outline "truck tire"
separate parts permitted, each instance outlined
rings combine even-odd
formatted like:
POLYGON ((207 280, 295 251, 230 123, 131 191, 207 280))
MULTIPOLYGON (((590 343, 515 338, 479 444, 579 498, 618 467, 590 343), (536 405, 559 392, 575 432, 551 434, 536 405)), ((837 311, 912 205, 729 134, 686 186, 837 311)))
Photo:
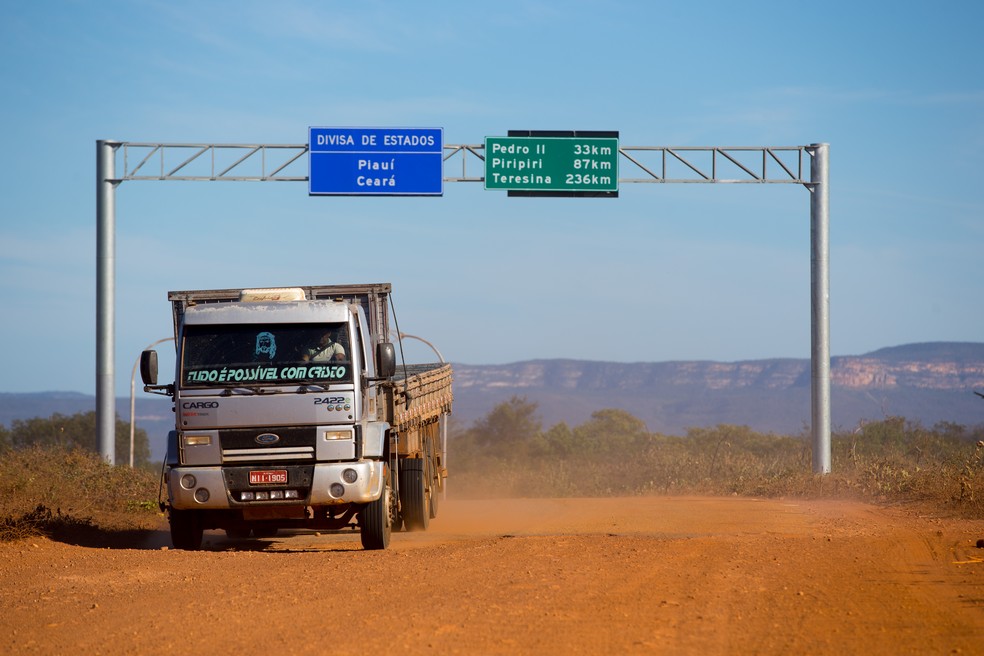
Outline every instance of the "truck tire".
POLYGON ((400 487, 401 513, 403 518, 404 526, 407 531, 422 531, 428 528, 430 516, 430 505, 427 493, 424 460, 420 459, 408 459, 400 462, 400 487))
POLYGON ((428 510, 430 519, 435 519, 438 513, 440 480, 436 471, 436 466, 437 458, 434 452, 434 441, 428 438, 425 442, 426 465, 425 470, 426 476, 425 480, 428 487, 428 510))
POLYGON ((171 540, 173 545, 176 549, 196 551, 201 548, 203 536, 202 520, 198 512, 193 510, 179 510, 171 509, 169 519, 171 540))
POLYGON ((359 512, 360 537, 363 548, 367 550, 377 550, 386 549, 389 545, 392 528, 391 518, 389 508, 391 487, 387 484, 379 498, 364 506, 359 512))
POLYGON ((429 518, 432 519, 436 518, 438 514, 438 510, 439 502, 438 504, 439 495, 432 491, 429 497, 429 518))
POLYGON ((429 460, 427 469, 428 473, 427 480, 431 483, 430 492, 428 495, 428 506, 430 519, 435 519, 437 516, 439 503, 438 480, 434 470, 433 460, 429 460))

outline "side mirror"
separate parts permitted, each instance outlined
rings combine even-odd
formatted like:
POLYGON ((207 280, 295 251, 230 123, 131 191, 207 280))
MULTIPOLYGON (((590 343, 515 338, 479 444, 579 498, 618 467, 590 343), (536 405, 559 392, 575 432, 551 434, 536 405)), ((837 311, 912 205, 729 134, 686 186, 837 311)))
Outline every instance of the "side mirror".
POLYGON ((145 350, 141 353, 140 364, 141 379, 145 385, 157 385, 158 373, 158 353, 154 350, 145 350))
POLYGON ((391 342, 377 343, 376 350, 376 360, 377 370, 376 375, 382 378, 389 378, 394 376, 396 371, 396 358, 394 346, 391 342))

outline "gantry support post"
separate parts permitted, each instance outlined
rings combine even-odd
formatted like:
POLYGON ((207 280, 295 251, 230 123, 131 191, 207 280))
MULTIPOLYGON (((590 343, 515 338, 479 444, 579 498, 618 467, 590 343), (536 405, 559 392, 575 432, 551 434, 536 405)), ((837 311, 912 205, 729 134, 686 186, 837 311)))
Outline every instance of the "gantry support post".
POLYGON ((829 144, 821 143, 810 146, 812 156, 811 169, 811 361, 812 399, 813 471, 816 474, 828 474, 831 470, 830 343, 829 316, 829 144))
POLYGON ((99 452, 109 464, 115 464, 115 424, 116 420, 115 391, 115 226, 115 189, 118 183, 115 173, 115 152, 120 143, 101 140, 97 142, 97 179, 96 202, 97 225, 96 320, 96 429, 99 452))

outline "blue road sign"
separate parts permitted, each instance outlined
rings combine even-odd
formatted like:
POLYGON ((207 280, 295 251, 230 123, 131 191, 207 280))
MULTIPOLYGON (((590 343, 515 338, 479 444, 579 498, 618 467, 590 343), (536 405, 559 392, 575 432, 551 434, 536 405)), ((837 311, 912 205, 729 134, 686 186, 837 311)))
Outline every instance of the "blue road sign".
POLYGON ((443 195, 443 128, 379 128, 309 127, 309 195, 443 195))

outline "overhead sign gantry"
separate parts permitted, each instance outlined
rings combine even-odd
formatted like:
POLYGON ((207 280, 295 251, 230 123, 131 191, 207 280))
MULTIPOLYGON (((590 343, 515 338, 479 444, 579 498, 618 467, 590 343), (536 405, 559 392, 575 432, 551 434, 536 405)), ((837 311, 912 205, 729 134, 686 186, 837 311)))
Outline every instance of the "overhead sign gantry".
POLYGON ((115 187, 127 180, 308 181, 311 195, 441 195, 444 182, 483 182, 488 190, 507 189, 510 195, 617 195, 619 183, 665 184, 670 183, 792 184, 804 186, 810 193, 811 243, 811 406, 814 473, 831 472, 830 415, 829 256, 829 144, 819 143, 804 146, 722 147, 622 146, 618 141, 581 132, 562 144, 549 134, 513 130, 508 137, 488 137, 484 144, 443 145, 443 130, 436 128, 309 128, 310 144, 210 144, 97 141, 97 268, 96 423, 100 453, 112 464, 115 460, 115 187), (287 171, 306 154, 310 154, 308 176, 287 171), (446 175, 444 169, 454 167, 454 158, 461 162, 461 175, 446 175), (469 174, 469 163, 478 161, 482 175, 469 174), (117 155, 122 152, 122 174, 117 174, 117 155))

